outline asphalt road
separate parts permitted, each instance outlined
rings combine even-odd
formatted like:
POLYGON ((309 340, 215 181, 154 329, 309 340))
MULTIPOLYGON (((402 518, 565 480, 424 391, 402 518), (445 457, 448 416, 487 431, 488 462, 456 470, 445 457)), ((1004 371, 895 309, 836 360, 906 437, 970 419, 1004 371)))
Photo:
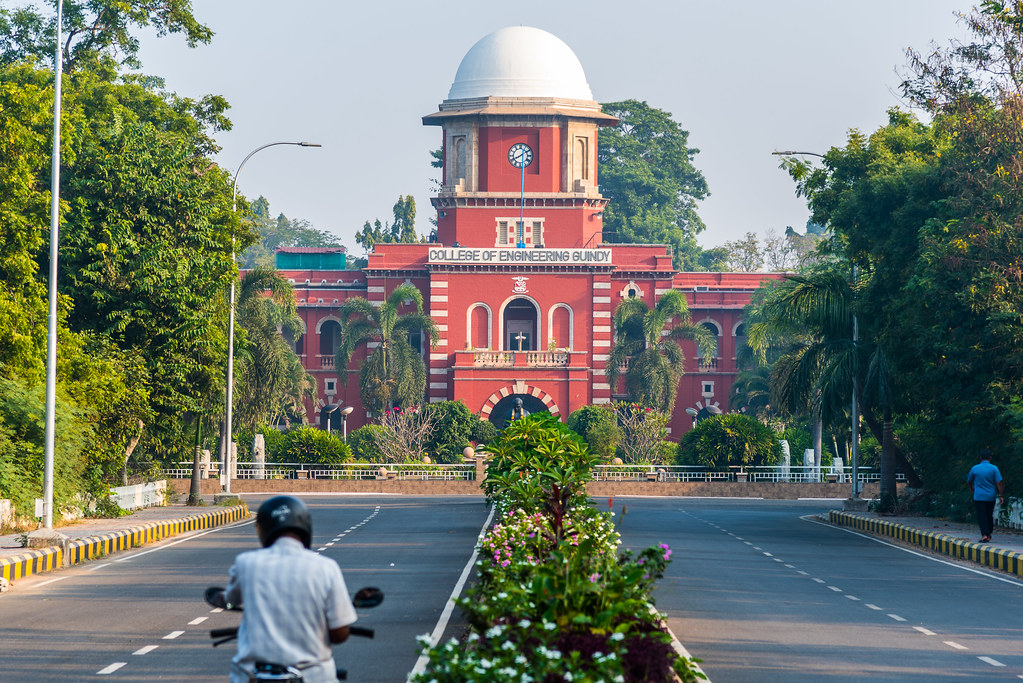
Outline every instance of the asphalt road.
MULTIPOLYGON (((207 585, 224 585, 235 554, 258 546, 251 521, 234 526, 176 537, 172 540, 77 567, 19 581, 18 592, 0 595, 0 681, 62 682, 103 680, 200 682, 225 680, 234 643, 212 649, 208 630, 238 624, 240 614, 211 612, 200 596, 207 585)), ((339 561, 351 591, 370 584, 381 588, 387 595, 382 606, 360 613, 359 624, 376 630, 376 639, 353 638, 335 649, 335 659, 348 670, 351 682, 402 682, 417 660, 416 635, 431 632, 469 557, 488 512, 480 498, 360 497, 307 497, 314 519, 314 548, 339 561)), ((253 508, 261 498, 246 498, 253 508)))
POLYGON ((658 609, 668 615, 668 625, 694 656, 703 660, 703 668, 712 683, 854 681, 1007 681, 1023 679, 1023 581, 936 558, 802 518, 835 505, 826 501, 765 501, 690 499, 622 499, 614 501, 625 546, 636 548, 666 542, 673 548, 673 561, 655 596, 658 609))

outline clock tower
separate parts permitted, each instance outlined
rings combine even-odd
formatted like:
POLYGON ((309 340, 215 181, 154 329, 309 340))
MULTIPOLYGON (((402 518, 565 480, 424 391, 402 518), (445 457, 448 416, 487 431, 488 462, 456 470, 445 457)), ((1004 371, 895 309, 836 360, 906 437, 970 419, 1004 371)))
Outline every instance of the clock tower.
POLYGON ((438 213, 437 241, 443 245, 486 248, 591 248, 601 244, 601 215, 606 202, 597 189, 597 135, 599 126, 616 124, 616 119, 601 112, 600 106, 593 98, 577 56, 560 39, 540 29, 519 26, 502 29, 483 38, 472 47, 461 62, 448 96, 436 113, 424 117, 424 124, 440 126, 443 131, 443 177, 441 190, 432 201, 438 213))

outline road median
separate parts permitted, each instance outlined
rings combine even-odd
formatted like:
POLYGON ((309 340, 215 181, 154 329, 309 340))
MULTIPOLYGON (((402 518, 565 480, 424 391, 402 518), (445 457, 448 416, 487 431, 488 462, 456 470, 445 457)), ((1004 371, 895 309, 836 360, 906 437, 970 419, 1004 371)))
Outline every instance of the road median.
MULTIPOLYGON (((37 549, 26 549, 16 554, 0 557, 0 577, 14 581, 39 573, 70 566, 89 560, 99 559, 115 552, 139 547, 187 532, 214 528, 246 519, 250 514, 247 505, 239 505, 204 511, 173 519, 157 520, 143 524, 68 540, 61 546, 53 546, 37 549)), ((116 525, 117 520, 110 520, 112 525, 116 525)))

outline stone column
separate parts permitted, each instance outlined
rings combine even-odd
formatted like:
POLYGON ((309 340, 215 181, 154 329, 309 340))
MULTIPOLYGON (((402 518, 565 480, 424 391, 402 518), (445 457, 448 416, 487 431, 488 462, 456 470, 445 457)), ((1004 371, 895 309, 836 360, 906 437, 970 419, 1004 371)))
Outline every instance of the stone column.
POLYGON ((263 434, 255 434, 253 448, 254 474, 254 479, 265 479, 265 463, 266 459, 265 448, 265 439, 263 434))
POLYGON ((200 463, 201 479, 208 479, 211 468, 211 452, 207 449, 201 450, 200 459, 200 463))

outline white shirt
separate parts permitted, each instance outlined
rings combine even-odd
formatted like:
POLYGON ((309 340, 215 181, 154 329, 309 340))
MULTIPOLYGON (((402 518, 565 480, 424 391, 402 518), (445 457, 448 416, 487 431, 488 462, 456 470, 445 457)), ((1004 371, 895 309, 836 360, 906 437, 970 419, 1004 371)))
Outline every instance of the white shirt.
POLYGON ((238 651, 232 662, 231 683, 245 683, 257 660, 301 668, 304 683, 335 683, 337 674, 327 631, 355 623, 357 617, 338 563, 308 550, 296 539, 284 536, 269 547, 240 554, 231 569, 226 595, 228 603, 242 605, 244 611, 238 636, 238 651))

